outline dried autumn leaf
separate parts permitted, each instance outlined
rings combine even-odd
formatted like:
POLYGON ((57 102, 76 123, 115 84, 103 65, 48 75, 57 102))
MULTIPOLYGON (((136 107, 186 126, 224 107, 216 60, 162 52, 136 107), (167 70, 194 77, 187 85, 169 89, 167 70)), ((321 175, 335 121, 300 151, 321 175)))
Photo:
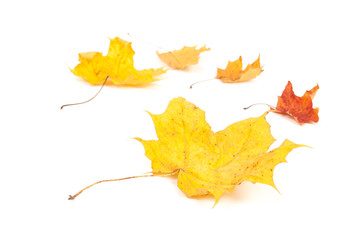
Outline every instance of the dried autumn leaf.
POLYGON ((319 118, 318 113, 320 108, 313 108, 312 100, 316 93, 319 88, 319 84, 310 90, 306 91, 302 97, 296 96, 293 90, 292 85, 289 80, 281 96, 278 97, 278 102, 276 108, 272 110, 275 112, 286 114, 294 118, 297 122, 301 124, 305 123, 318 122, 319 118))
POLYGON ((170 67, 174 69, 183 69, 190 65, 193 65, 198 63, 200 53, 205 51, 209 51, 210 49, 211 48, 206 48, 206 46, 201 47, 200 49, 196 49, 196 46, 192 47, 190 47, 184 46, 182 49, 169 52, 161 53, 157 52, 157 54, 161 60, 167 64, 170 67))
POLYGON ((150 114, 154 123, 157 135, 159 140, 144 140, 137 138, 143 145, 145 149, 145 154, 152 162, 153 174, 168 174, 178 172, 178 187, 189 197, 214 195, 216 204, 222 195, 227 192, 232 192, 237 185, 244 181, 267 184, 276 188, 273 179, 273 171, 276 165, 286 161, 285 158, 289 152, 295 148, 302 146, 285 140, 279 148, 268 151, 274 140, 270 132, 270 127, 265 118, 266 113, 257 118, 251 118, 231 124, 224 130, 214 133, 205 119, 205 112, 183 98, 174 98, 169 104, 165 112, 158 115, 150 114))
POLYGON ((75 68, 71 70, 75 75, 80 77, 94 85, 101 85, 108 76, 109 78, 106 83, 116 85, 140 85, 159 80, 153 77, 166 72, 163 68, 139 70, 135 69, 134 64, 133 57, 135 53, 131 46, 131 43, 117 37, 110 40, 109 50, 106 56, 104 56, 99 52, 95 52, 79 53, 79 63, 75 68))
POLYGON ((225 69, 222 69, 218 68, 216 77, 214 78, 198 81, 190 85, 190 89, 196 84, 206 81, 212 80, 214 79, 218 79, 225 83, 235 83, 247 81, 253 79, 259 75, 263 70, 260 64, 260 55, 257 60, 251 64, 248 64, 246 68, 242 70, 243 66, 242 61, 242 57, 240 56, 238 60, 234 61, 233 62, 229 61, 225 69))
POLYGON ((246 68, 242 70, 243 66, 242 61, 242 57, 240 56, 238 60, 232 62, 230 61, 229 60, 228 64, 224 70, 219 68, 217 69, 217 73, 216 78, 221 80, 222 82, 227 83, 231 83, 242 82, 250 80, 256 77, 263 71, 260 64, 260 55, 257 60, 251 64, 248 64, 246 68))
POLYGON ((97 85, 101 84, 108 75, 108 73, 104 70, 106 67, 106 61, 104 61, 104 57, 101 53, 97 52, 87 52, 85 53, 80 53, 79 56, 79 61, 80 63, 72 70, 71 70, 75 75, 80 77, 92 84, 97 85))

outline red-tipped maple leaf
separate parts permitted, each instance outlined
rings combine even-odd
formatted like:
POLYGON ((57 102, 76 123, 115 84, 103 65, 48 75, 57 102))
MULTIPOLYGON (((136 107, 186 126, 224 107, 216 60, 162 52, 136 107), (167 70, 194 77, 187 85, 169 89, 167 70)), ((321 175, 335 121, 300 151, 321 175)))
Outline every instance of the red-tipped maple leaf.
POLYGON ((271 110, 275 112, 286 114, 294 118, 297 122, 301 124, 305 123, 318 122, 319 118, 318 114, 319 108, 313 108, 312 100, 316 93, 319 88, 319 84, 310 90, 306 91, 302 97, 296 96, 293 91, 292 85, 289 80, 281 96, 278 97, 278 102, 276 108, 271 110))

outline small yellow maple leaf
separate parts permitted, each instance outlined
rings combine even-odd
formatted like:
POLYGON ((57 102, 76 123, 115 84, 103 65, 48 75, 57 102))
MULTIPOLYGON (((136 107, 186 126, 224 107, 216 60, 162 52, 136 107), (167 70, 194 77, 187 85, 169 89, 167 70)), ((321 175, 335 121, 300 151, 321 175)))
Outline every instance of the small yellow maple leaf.
POLYGON ((232 192, 237 185, 244 181, 267 184, 276 188, 273 179, 273 171, 276 165, 285 161, 287 154, 293 149, 305 145, 298 145, 286 139, 279 148, 267 151, 275 140, 270 133, 270 126, 265 119, 266 113, 259 117, 246 119, 232 124, 222 131, 214 133, 205 119, 205 112, 183 98, 179 97, 172 100, 164 113, 156 115, 150 113, 155 126, 156 133, 159 140, 144 140, 137 138, 144 146, 145 154, 151 161, 154 174, 163 174, 177 172, 178 176, 178 187, 189 197, 211 195, 215 196, 215 205, 223 194, 227 192, 232 192))
POLYGON ((117 37, 110 40, 109 50, 106 56, 104 56, 99 52, 95 52, 79 53, 79 63, 75 68, 71 70, 75 75, 80 77, 94 85, 101 85, 108 76, 107 84, 120 85, 138 85, 145 84, 159 80, 153 77, 166 72, 163 68, 139 70, 135 69, 134 64, 133 57, 135 53, 131 46, 131 43, 117 37))
POLYGON ((167 64, 170 67, 174 69, 183 69, 190 65, 192 65, 197 64, 199 60, 199 56, 201 52, 208 51, 210 50, 210 48, 206 48, 206 46, 201 47, 200 49, 196 49, 196 46, 192 47, 189 47, 185 46, 181 49, 162 53, 157 52, 157 54, 161 60, 167 64))
POLYGON ((260 63, 260 55, 257 60, 251 64, 248 64, 246 68, 242 70, 243 66, 242 61, 242 57, 240 56, 238 60, 234 61, 233 62, 229 61, 227 67, 223 69, 218 68, 216 78, 226 83, 231 83, 242 82, 250 80, 256 77, 263 71, 261 66, 260 63))

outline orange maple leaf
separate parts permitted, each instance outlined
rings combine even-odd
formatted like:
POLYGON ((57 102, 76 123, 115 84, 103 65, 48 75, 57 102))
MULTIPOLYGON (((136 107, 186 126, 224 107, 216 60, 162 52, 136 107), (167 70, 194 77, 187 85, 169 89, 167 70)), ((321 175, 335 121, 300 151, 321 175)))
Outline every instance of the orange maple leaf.
POLYGON ((238 60, 234 61, 233 62, 229 61, 225 69, 222 69, 218 68, 216 78, 221 80, 222 82, 227 83, 231 83, 242 82, 250 80, 258 76, 263 70, 260 64, 260 55, 257 60, 251 64, 248 64, 246 68, 242 70, 243 66, 242 59, 241 55, 238 60))
POLYGON ((199 56, 201 52, 208 51, 210 50, 210 48, 206 48, 206 46, 204 46, 196 50, 196 46, 190 47, 185 46, 181 49, 162 53, 157 52, 157 54, 161 60, 167 64, 170 67, 174 69, 183 69, 190 65, 192 65, 197 64, 199 60, 199 56))
POLYGON ((318 122, 319 118, 318 113, 320 108, 313 108, 312 100, 316 93, 319 88, 319 84, 310 90, 306 91, 302 97, 296 96, 293 91, 292 85, 289 80, 281 96, 278 97, 278 102, 276 108, 272 109, 275 112, 286 114, 294 118, 297 122, 301 124, 305 123, 318 122))

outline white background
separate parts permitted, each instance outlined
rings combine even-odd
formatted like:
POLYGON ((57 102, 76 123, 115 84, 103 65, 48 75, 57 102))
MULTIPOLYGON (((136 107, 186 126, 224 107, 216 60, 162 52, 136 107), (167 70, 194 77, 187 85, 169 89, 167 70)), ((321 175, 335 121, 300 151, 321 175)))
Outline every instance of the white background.
POLYGON ((3 1, 0 5, 1 39, 0 146, 0 239, 193 239, 198 238, 245 239, 359 239, 359 158, 358 154, 359 136, 358 114, 359 104, 359 8, 355 1, 144 1, 33 1, 3 1), (157 139, 152 122, 145 110, 162 114, 171 98, 182 96, 205 111, 207 120, 215 132, 234 122, 262 114, 267 108, 261 105, 245 111, 241 108, 253 103, 264 102, 275 105, 288 80, 292 81, 296 95, 301 95, 318 83, 320 88, 314 100, 314 107, 320 107, 320 123, 300 126, 289 118, 271 113, 267 117, 278 146, 285 138, 313 147, 296 149, 287 156, 288 163, 279 165, 274 172, 274 180, 281 194, 267 185, 243 183, 231 194, 225 194, 213 209, 214 198, 189 199, 178 189, 174 178, 143 178, 97 185, 85 192, 73 201, 66 200, 69 195, 98 180, 132 176, 151 171, 150 162, 145 156, 142 145, 131 138, 157 139), (127 32, 170 51, 183 46, 206 45, 212 50, 202 54, 199 64, 182 71, 169 70, 161 80, 145 88, 106 87, 93 102, 60 110, 62 104, 87 100, 99 90, 76 77, 68 70, 77 64, 77 53, 88 51, 100 51, 106 54, 110 39, 117 36, 133 42, 135 66, 139 69, 165 66, 155 55, 157 48, 143 41, 129 37, 127 32), (258 78, 245 83, 225 84, 215 80, 196 85, 191 91, 188 87, 193 82, 214 77, 217 67, 225 68, 228 60, 235 61, 241 54, 245 64, 252 62, 260 55, 264 71, 258 78))

